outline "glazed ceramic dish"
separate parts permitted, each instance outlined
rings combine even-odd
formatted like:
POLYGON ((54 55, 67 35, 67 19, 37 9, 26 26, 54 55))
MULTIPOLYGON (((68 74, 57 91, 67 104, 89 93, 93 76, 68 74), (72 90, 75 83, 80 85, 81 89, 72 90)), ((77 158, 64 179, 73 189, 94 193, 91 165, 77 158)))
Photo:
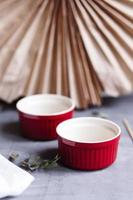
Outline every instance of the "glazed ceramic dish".
POLYGON ((59 154, 61 157, 61 162, 65 165, 72 168, 76 169, 85 170, 96 170, 104 168, 110 165, 115 161, 117 154, 118 144, 120 136, 121 131, 118 125, 111 121, 99 118, 91 117, 84 117, 80 118, 76 118, 68 120, 64 122, 63 122, 57 126, 58 142, 59 154))
POLYGON ((18 102, 16 106, 19 113, 20 123, 22 130, 23 135, 30 138, 40 140, 47 140, 56 139, 57 137, 56 130, 56 126, 61 122, 68 119, 72 118, 75 106, 74 102, 69 98, 64 96, 59 95, 45 94, 41 94, 37 95, 34 95, 26 97, 18 101, 18 102))

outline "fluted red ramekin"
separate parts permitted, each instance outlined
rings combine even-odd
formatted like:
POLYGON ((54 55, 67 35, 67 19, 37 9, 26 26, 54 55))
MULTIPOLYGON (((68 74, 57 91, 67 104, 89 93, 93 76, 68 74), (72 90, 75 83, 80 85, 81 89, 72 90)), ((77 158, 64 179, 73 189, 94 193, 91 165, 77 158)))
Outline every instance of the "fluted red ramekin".
POLYGON ((61 157, 61 162, 65 165, 71 168, 83 170, 95 170, 102 169, 109 166, 110 165, 115 161, 117 154, 118 144, 120 137, 120 135, 121 131, 119 126, 113 122, 112 121, 99 118, 91 117, 84 117, 80 118, 76 118, 68 120, 64 122, 63 122, 57 126, 58 144, 59 154, 61 157))
POLYGON ((19 115, 20 123, 23 135, 29 138, 37 140, 52 140, 57 138, 56 129, 57 125, 65 120, 72 118, 75 106, 74 102, 69 98, 61 95, 47 94, 37 94, 39 95, 34 95, 26 97, 18 101, 16 106, 19 113, 19 115))

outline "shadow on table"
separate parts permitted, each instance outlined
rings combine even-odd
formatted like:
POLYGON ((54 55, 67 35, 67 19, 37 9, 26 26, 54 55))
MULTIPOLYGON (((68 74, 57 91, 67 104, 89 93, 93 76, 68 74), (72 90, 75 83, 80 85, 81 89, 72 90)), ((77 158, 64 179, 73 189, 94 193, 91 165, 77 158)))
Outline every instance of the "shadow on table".
POLYGON ((5 137, 12 140, 19 141, 19 140, 21 141, 23 137, 23 141, 25 139, 21 134, 21 130, 19 124, 19 122, 17 121, 13 122, 7 122, 3 124, 2 125, 2 129, 3 137, 5 137))
MULTIPOLYGON (((59 159, 58 164, 58 166, 53 168, 54 169, 50 168, 44 170, 49 171, 54 170, 52 171, 60 173, 64 172, 62 173, 67 172, 65 173, 69 172, 68 173, 70 172, 77 173, 81 172, 79 173, 89 173, 89 171, 85 170, 84 171, 82 170, 73 169, 69 167, 64 166, 60 161, 59 159)), ((38 155, 44 159, 51 159, 55 157, 58 153, 58 149, 56 148, 48 148, 50 149, 46 149, 42 151, 39 151, 37 155, 38 155)), ((94 173, 97 171, 91 171, 91 173, 94 172, 94 173)))
POLYGON ((1 100, 0 101, 0 112, 5 112, 11 110, 16 110, 16 105, 17 101, 13 101, 15 102, 9 104, 1 100))
POLYGON ((57 155, 58 153, 58 149, 56 148, 48 148, 50 149, 45 149, 37 152, 38 155, 44 159, 50 159, 57 155))
POLYGON ((125 95, 118 97, 103 97, 102 100, 102 106, 105 107, 113 107, 113 106, 117 107, 117 105, 120 105, 126 102, 131 103, 132 105, 133 98, 133 94, 128 94, 130 95, 125 95))

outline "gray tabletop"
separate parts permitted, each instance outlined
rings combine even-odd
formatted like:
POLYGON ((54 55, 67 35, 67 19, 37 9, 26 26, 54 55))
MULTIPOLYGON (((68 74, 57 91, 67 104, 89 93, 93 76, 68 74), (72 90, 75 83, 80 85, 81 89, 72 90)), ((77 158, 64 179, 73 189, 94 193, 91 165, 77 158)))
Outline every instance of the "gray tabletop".
MULTIPOLYGON (((122 136, 120 142, 118 156, 116 162, 111 166, 103 170, 96 171, 92 172, 82 171, 78 171, 66 168, 62 166, 55 168, 43 171, 37 171, 33 173, 35 180, 32 185, 20 196, 13 199, 20 200, 87 200, 128 200, 133 199, 133 143, 123 126, 122 121, 123 118, 126 117, 133 127, 133 95, 130 96, 118 98, 117 99, 109 98, 104 99, 102 108, 91 108, 87 110, 82 111, 78 111, 75 113, 75 117, 84 116, 90 116, 93 110, 98 110, 107 114, 108 114, 109 118, 116 122, 121 126, 122 130, 122 136)), ((2 103, 0 105, 0 154, 7 155, 12 152, 19 152, 21 156, 25 156, 31 154, 36 154, 42 155, 47 158, 51 157, 55 155, 57 151, 57 141, 43 142, 39 142, 31 141, 21 136, 19 128, 18 119, 17 113, 15 109, 15 105, 9 106, 2 103)))

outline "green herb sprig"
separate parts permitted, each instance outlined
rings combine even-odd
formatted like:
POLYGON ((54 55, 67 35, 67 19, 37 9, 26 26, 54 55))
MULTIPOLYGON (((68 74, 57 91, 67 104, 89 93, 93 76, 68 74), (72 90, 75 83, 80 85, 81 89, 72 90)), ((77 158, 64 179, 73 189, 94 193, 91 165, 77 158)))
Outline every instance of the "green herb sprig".
MULTIPOLYGON (((54 158, 50 159, 43 159, 39 156, 35 156, 33 155, 26 159, 21 161, 18 165, 20 167, 27 171, 31 171, 32 172, 38 169, 44 169, 56 167, 58 164, 58 162, 60 158, 61 157, 57 154, 54 158)), ((9 156, 9 160, 14 163, 18 157, 19 155, 17 153, 13 153, 9 156)))

